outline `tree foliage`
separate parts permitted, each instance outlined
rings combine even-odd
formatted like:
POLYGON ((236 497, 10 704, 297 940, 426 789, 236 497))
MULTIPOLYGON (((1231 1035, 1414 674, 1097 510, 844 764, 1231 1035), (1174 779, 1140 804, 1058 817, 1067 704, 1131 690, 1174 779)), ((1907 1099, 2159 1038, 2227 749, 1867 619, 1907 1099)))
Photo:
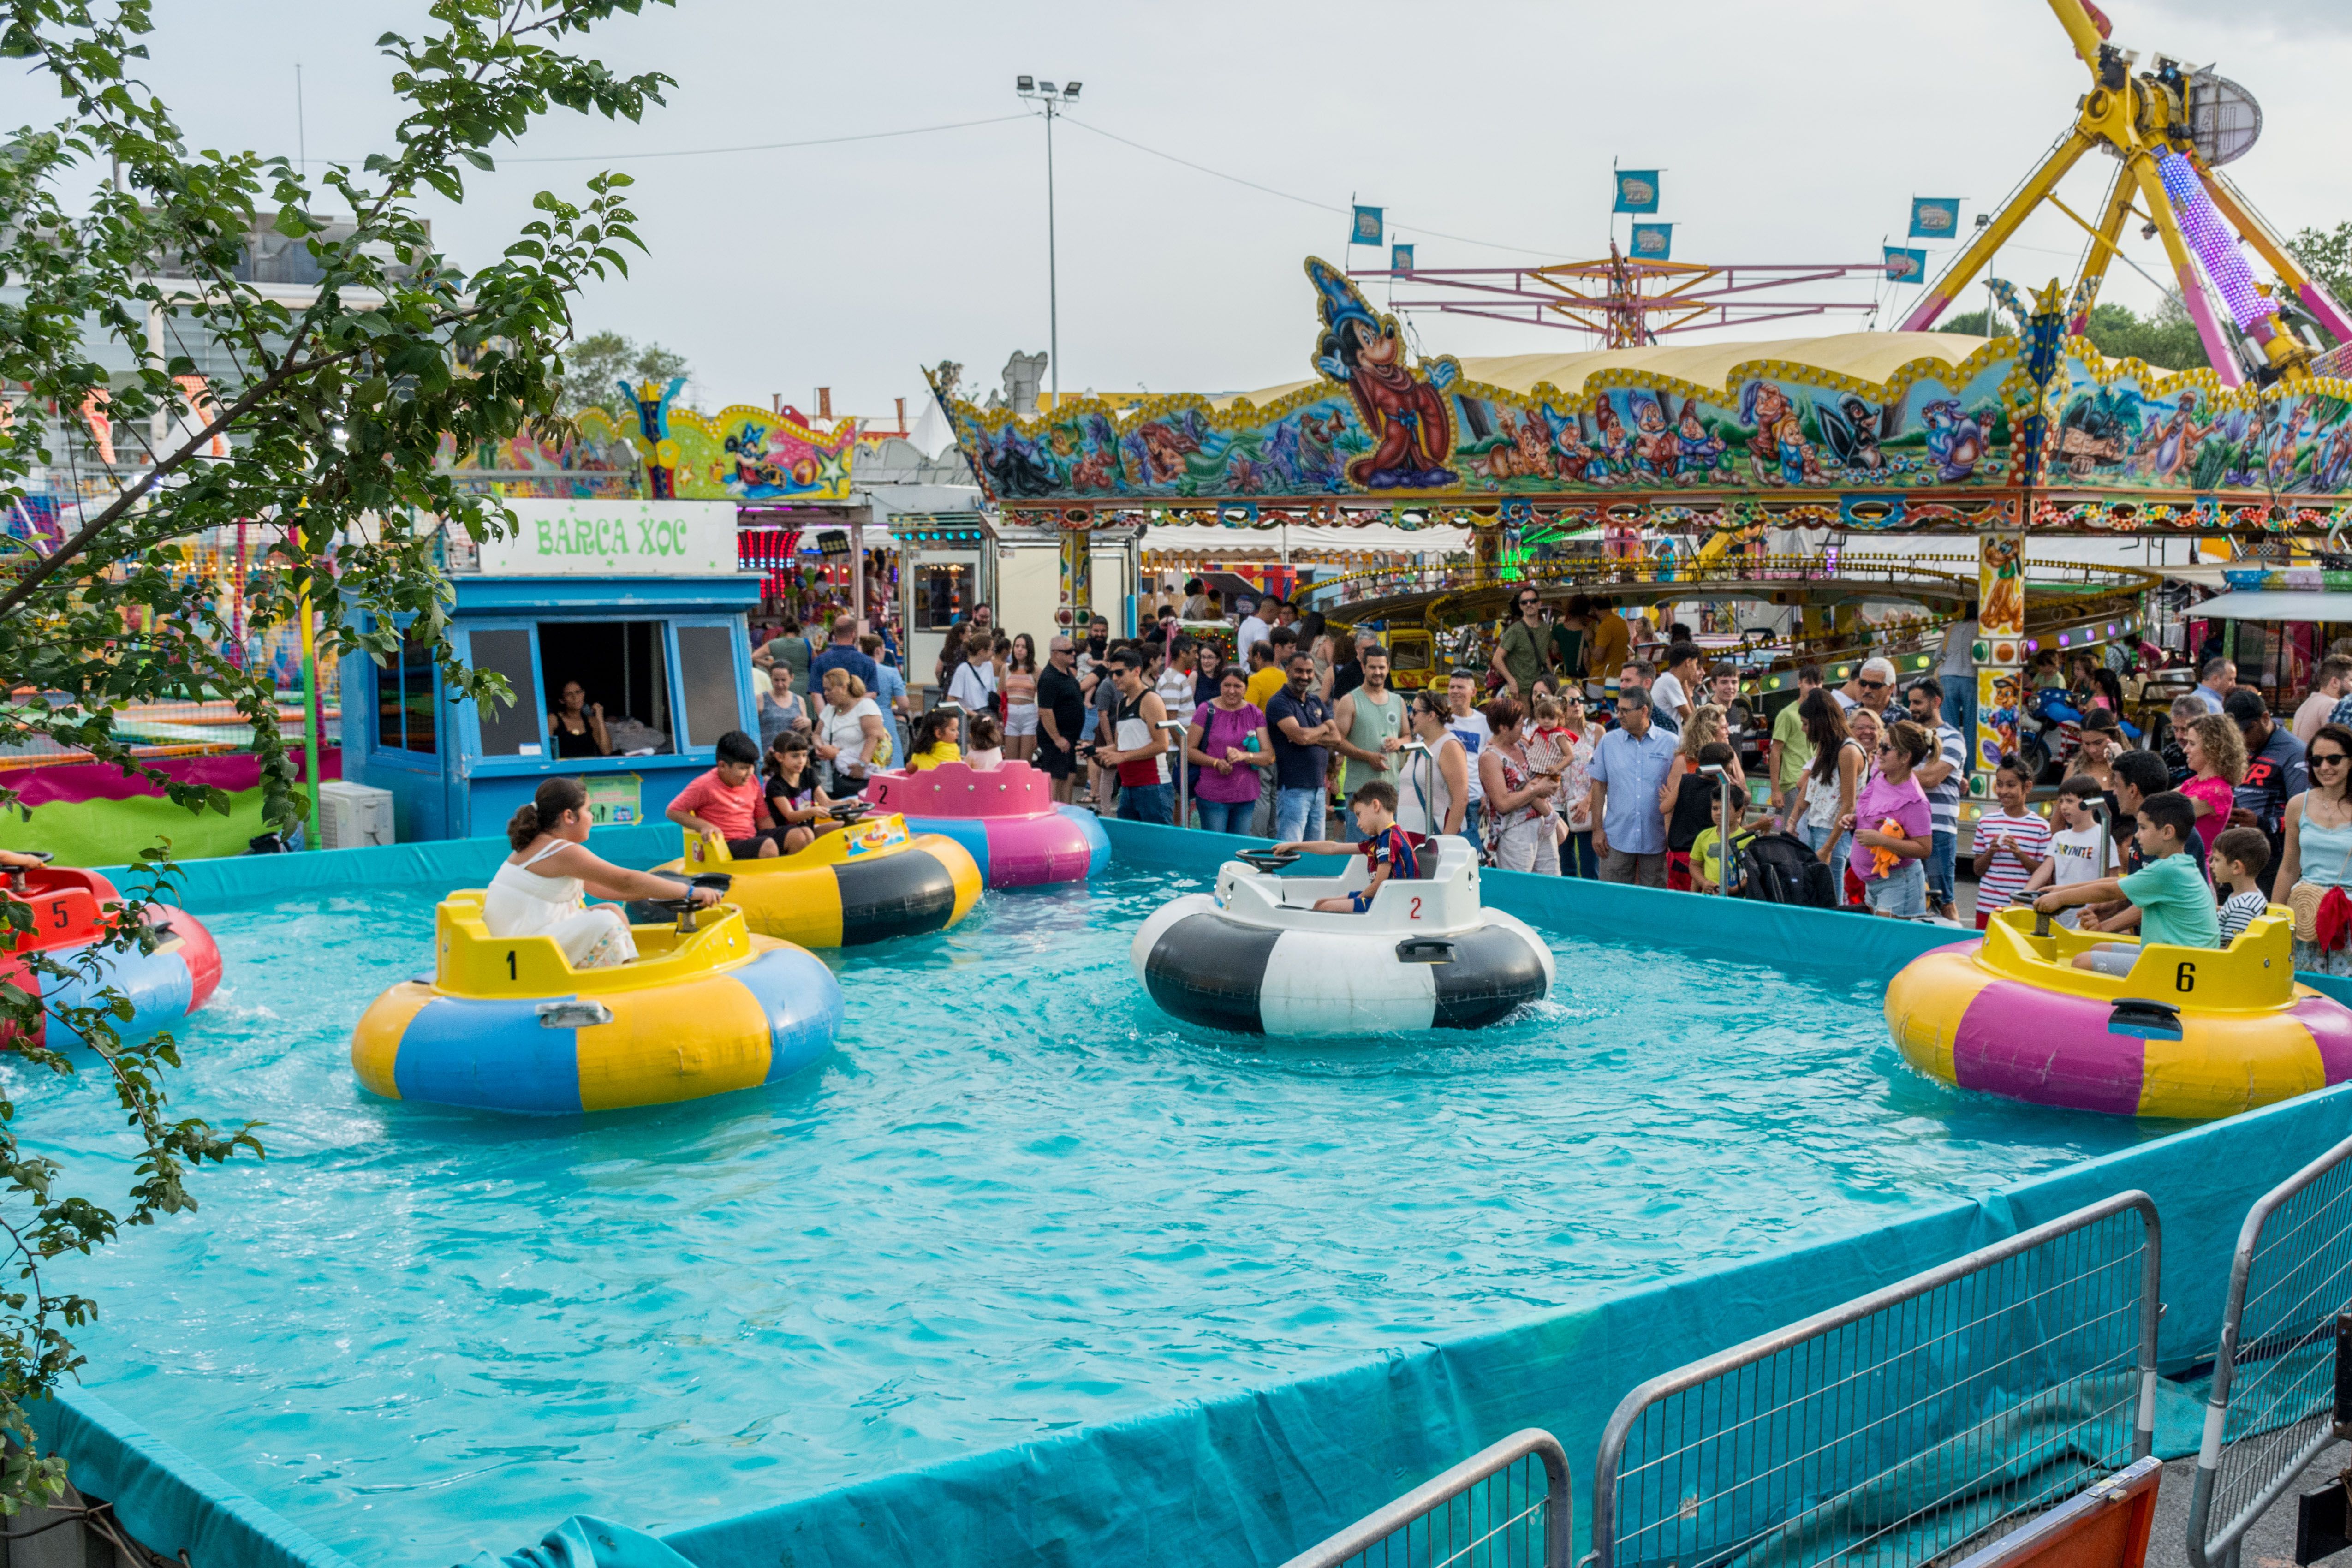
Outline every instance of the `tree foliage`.
MULTIPOLYGON (((2121 303, 2101 302, 2094 304, 2085 333, 2105 356, 2112 360, 2137 357, 2153 367, 2172 370, 2196 367, 2207 363, 2202 343, 2179 297, 2168 296, 2145 318, 2121 303)), ((1988 312, 1981 310, 1955 315, 1938 327, 1939 331, 1977 335, 2016 335, 2019 326, 2005 314, 1993 312, 1991 331, 1986 330, 1988 312)))
MULTIPOLYGON (((624 174, 599 174, 573 198, 544 191, 502 255, 473 271, 435 248, 422 202, 465 199, 468 174, 494 168, 491 151, 558 109, 635 121, 671 81, 657 72, 622 76, 573 50, 592 28, 646 0, 433 0, 424 33, 380 37, 402 112, 384 151, 308 179, 286 158, 191 149, 165 105, 135 77, 152 30, 151 0, 0 0, 0 52, 56 89, 60 118, 17 130, 0 155, 0 383, 10 390, 0 433, 0 514, 14 509, 40 470, 62 474, 82 497, 56 548, 0 544, 0 667, 16 696, 0 704, 0 746, 48 742, 142 773, 188 808, 227 810, 226 795, 140 767, 116 721, 136 703, 228 700, 250 725, 271 820, 289 826, 302 815, 268 672, 245 668, 215 610, 186 598, 174 542, 243 521, 270 542, 245 595, 250 628, 264 633, 313 606, 320 642, 351 658, 395 655, 403 633, 429 645, 449 686, 478 700, 504 697, 503 683, 461 668, 444 637, 448 589, 436 564, 443 521, 478 542, 510 521, 497 500, 460 490, 444 452, 559 422, 572 301, 588 280, 623 272, 636 238, 624 174), (252 280, 268 236, 296 248, 316 284, 309 298, 252 280)), ((0 1099, 0 1246, 19 1283, 0 1292, 0 1432, 14 1440, 0 1468, 0 1512, 56 1495, 61 1470, 34 1445, 25 1412, 79 1363, 67 1333, 97 1309, 42 1284, 42 1265, 194 1205, 183 1181, 191 1164, 259 1150, 251 1131, 170 1119, 163 1075, 178 1062, 170 1038, 126 1044, 113 1026, 131 1015, 118 994, 47 1015, 24 969, 0 974, 0 1023, 36 1066, 68 1073, 75 1062, 56 1047, 78 1036, 103 1065, 141 1153, 124 1211, 58 1191, 55 1164, 20 1149, 0 1099)), ((116 914, 114 949, 152 942, 144 905, 173 874, 160 848, 116 914)), ((76 960, 103 980, 106 943, 76 960)), ((25 968, 57 976, 72 964, 35 957, 25 968)), ((21 934, 26 906, 5 905, 21 934)))
POLYGON ((621 333, 604 330, 581 338, 564 353, 559 407, 563 416, 574 417, 595 406, 619 417, 627 412, 618 384, 666 383, 674 378, 692 376, 687 357, 651 341, 641 346, 621 333))
POLYGON ((2326 230, 2305 228, 2285 244, 2290 255, 2317 280, 2339 304, 2352 303, 2352 222, 2346 222, 2326 230))

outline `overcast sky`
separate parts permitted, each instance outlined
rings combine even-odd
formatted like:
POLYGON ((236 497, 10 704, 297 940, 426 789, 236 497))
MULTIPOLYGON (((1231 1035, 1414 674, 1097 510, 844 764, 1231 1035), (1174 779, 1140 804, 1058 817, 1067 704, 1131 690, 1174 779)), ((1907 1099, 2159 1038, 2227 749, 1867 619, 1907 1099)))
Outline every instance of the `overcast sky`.
MULTIPOLYGON (((1676 260, 1864 261, 1902 236, 1911 195, 1963 195, 1970 216, 2011 190, 2065 126, 2087 79, 2042 0, 1832 0, 1305 5, 900 1, 886 7, 688 0, 594 34, 588 47, 617 70, 663 69, 679 84, 639 128, 558 112, 459 206, 436 205, 436 232, 462 265, 492 260, 542 187, 572 194, 600 163, 518 161, 583 153, 631 173, 650 255, 581 303, 582 331, 608 327, 687 353, 704 406, 782 395, 814 412, 815 386, 832 385, 836 412, 887 416, 895 395, 919 408, 919 364, 954 358, 985 388, 1012 353, 1047 343, 1045 130, 1037 119, 787 151, 663 157, 652 153, 878 132, 1019 113, 1016 73, 1084 82, 1081 102, 1055 134, 1064 390, 1217 391, 1256 387, 1306 375, 1314 312, 1300 258, 1344 256, 1345 216, 1211 176, 1093 133, 1098 130, 1327 206, 1379 203, 1425 268, 1571 258, 1606 247, 1611 163, 1659 168, 1676 260)), ((295 62, 302 62, 308 155, 350 159, 387 145, 394 116, 377 32, 425 26, 423 4, 165 0, 149 74, 198 143, 296 153, 295 62)), ((2216 66, 2262 100, 2264 136, 2231 174, 2283 229, 2351 220, 2352 5, 2341 0, 2111 0, 2119 43, 2216 66)), ((1426 351, 1486 353, 1583 347, 1581 337, 1534 328, 1424 316, 1417 325, 1426 351)), ((2073 270, 2081 233, 2054 214, 2032 223, 1999 266, 2021 286, 2073 270)), ((2064 189, 2077 211, 2094 212, 2112 163, 2095 155, 2064 189)), ((0 100, 6 125, 52 114, 54 100, 13 86, 0 100)), ((2145 307, 2154 289, 2120 269, 2106 297, 2145 307)), ((1850 330, 1848 318, 1813 318, 1750 335, 1850 330)), ((2131 254, 2163 278, 2161 248, 2134 238, 2131 254)))

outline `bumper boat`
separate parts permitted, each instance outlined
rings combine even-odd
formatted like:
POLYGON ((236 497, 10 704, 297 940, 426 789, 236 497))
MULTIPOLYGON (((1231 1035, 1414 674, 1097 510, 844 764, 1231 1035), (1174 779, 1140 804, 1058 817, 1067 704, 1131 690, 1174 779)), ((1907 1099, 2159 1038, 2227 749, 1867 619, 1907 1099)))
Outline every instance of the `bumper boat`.
POLYGON ((816 1061, 831 1048, 845 1007, 831 971, 806 950, 751 932, 740 911, 722 904, 698 911, 676 900, 674 923, 633 925, 639 959, 625 965, 573 970, 551 936, 494 939, 482 922, 482 890, 454 893, 436 909, 435 973, 396 984, 372 1003, 354 1030, 351 1058, 361 1085, 378 1096, 526 1114, 558 1115, 676 1102, 781 1081, 816 1061))
MULTIPOLYGON (((809 947, 854 946, 947 929, 967 916, 982 889, 982 874, 971 855, 950 837, 917 831, 896 814, 865 819, 871 808, 862 799, 837 803, 833 816, 844 825, 794 853, 765 858, 732 859, 723 841, 687 833, 682 858, 653 868, 656 874, 684 876, 720 870, 734 876, 729 902, 740 910, 751 931, 809 947)), ((632 921, 648 917, 650 907, 631 904, 632 921)))
POLYGON ((1311 908, 1318 899, 1361 891, 1369 882, 1369 866, 1358 857, 1334 878, 1286 878, 1275 874, 1298 858, 1294 852, 1251 850, 1220 867, 1214 893, 1179 897, 1147 919, 1131 943, 1131 964, 1157 1005, 1181 1021, 1225 1030, 1289 1037, 1342 1037, 1436 1028, 1476 1028, 1547 994, 1555 976, 1551 952, 1523 921, 1480 906, 1478 866, 1466 840, 1449 836, 1423 846, 1423 877, 1384 883, 1364 913, 1318 913, 1311 908))
POLYGON ((2071 967, 2073 957, 2097 943, 2132 939, 2057 927, 2027 908, 1995 912, 1982 939, 1937 948, 1910 962, 1888 986, 1884 1009, 1895 1043, 1912 1066, 1944 1083, 2041 1105, 2122 1115, 2182 1119, 2223 1118, 2352 1078, 2352 1012, 2293 978, 2290 911, 2273 904, 2225 950, 2144 945, 2127 975, 2113 977, 2071 967))
MULTIPOLYGON (((89 1006, 109 985, 129 1000, 131 1016, 115 1022, 119 1037, 129 1041, 169 1028, 206 1004, 222 974, 220 956, 211 934, 194 916, 178 908, 150 904, 145 918, 157 931, 152 950, 110 951, 99 955, 95 967, 64 977, 40 973, 26 960, 33 953, 72 966, 82 951, 109 938, 114 928, 105 906, 121 900, 110 879, 89 869, 47 867, 11 870, 4 895, 30 908, 31 931, 11 933, 0 947, 0 980, 39 996, 54 1006, 89 1006)), ((54 1046, 65 1042, 50 1037, 51 1018, 45 1015, 36 1044, 54 1046)))
POLYGON ((1108 838, 1095 814, 1053 801, 1051 777, 1024 762, 1012 761, 994 770, 976 770, 958 761, 925 772, 878 774, 869 784, 866 797, 877 812, 902 814, 911 832, 951 837, 970 853, 988 888, 1042 885, 1085 879, 1103 870, 1109 858, 1108 838))

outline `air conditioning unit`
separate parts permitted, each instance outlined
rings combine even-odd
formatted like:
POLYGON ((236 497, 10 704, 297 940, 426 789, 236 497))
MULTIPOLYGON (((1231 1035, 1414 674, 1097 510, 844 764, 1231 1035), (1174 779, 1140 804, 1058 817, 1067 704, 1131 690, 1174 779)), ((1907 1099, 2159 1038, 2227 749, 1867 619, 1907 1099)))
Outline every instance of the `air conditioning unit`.
POLYGON ((340 780, 323 782, 318 789, 321 847, 330 849, 373 845, 389 845, 394 842, 394 799, 391 792, 340 780))

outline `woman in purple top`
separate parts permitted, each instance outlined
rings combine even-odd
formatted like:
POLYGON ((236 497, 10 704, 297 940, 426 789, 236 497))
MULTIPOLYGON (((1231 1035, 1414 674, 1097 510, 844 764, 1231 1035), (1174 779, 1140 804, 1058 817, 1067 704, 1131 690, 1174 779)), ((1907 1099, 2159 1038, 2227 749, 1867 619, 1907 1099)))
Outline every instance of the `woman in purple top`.
POLYGON ((1274 766, 1274 754, 1264 712, 1245 700, 1246 676, 1238 666, 1223 669, 1215 699, 1195 708, 1187 737, 1187 754, 1196 769, 1193 797, 1203 830, 1247 835, 1261 792, 1262 771, 1274 766))
POLYGON ((1927 913, 1925 860, 1932 849, 1932 813, 1925 794, 1913 774, 1918 765, 1936 752, 1936 741, 1924 728, 1906 720, 1890 724, 1878 746, 1878 769, 1860 791, 1853 814, 1840 825, 1853 830, 1852 867, 1864 886, 1866 905, 1874 913, 1904 918, 1924 918, 1927 913))

